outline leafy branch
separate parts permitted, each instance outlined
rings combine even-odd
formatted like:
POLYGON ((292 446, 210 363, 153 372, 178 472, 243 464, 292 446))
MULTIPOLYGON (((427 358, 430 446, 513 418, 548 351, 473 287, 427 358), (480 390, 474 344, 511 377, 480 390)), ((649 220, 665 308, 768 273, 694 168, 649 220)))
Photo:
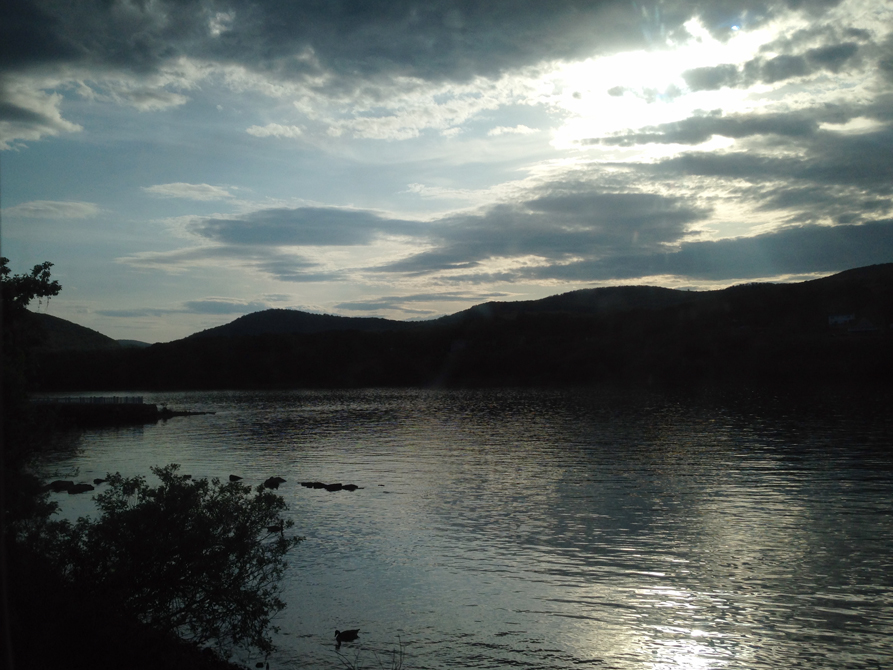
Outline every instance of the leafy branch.
POLYGON ((126 478, 116 473, 108 476, 108 489, 94 498, 102 515, 96 520, 81 518, 74 524, 60 523, 57 555, 64 575, 74 583, 93 583, 97 591, 153 627, 173 633, 202 645, 214 641, 219 647, 250 646, 267 653, 272 650, 272 617, 284 607, 278 586, 286 568, 285 554, 304 538, 286 536, 284 532, 270 533, 268 527, 292 528, 293 522, 280 518, 287 508, 282 498, 260 486, 255 490, 238 482, 221 483, 218 479, 187 479, 179 475, 175 464, 153 469, 161 485, 150 487, 143 477, 126 478))

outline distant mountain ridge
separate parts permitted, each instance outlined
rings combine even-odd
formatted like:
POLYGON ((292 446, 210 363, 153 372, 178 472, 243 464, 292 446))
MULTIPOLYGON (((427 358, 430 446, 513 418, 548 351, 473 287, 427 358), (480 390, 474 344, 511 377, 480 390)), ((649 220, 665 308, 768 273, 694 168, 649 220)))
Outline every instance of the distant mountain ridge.
POLYGON ((802 283, 750 283, 712 291, 689 291, 643 286, 586 289, 530 301, 484 303, 425 323, 314 314, 289 310, 264 310, 183 339, 139 349, 113 345, 110 339, 76 325, 79 344, 44 347, 36 385, 43 390, 184 389, 531 386, 568 386, 606 383, 680 385, 795 383, 806 385, 847 384, 893 386, 893 269, 893 263, 859 268, 802 283))
POLYGON ((700 292, 695 292, 651 286, 620 286, 577 290, 536 300, 504 302, 494 301, 480 304, 448 316, 441 317, 434 322, 453 322, 471 318, 483 318, 514 316, 521 314, 535 314, 554 313, 594 315, 638 309, 658 309, 680 304, 697 298, 700 292))
POLYGON ((269 334, 305 334, 325 332, 354 330, 366 332, 379 332, 406 329, 414 326, 416 322, 405 322, 375 317, 349 317, 326 314, 314 314, 296 310, 276 309, 269 309, 242 316, 227 324, 204 330, 183 339, 189 339, 213 337, 236 337, 269 334))
POLYGON ((616 315, 636 311, 647 312, 674 308, 684 305, 706 305, 732 299, 737 303, 749 293, 761 300, 796 300, 798 295, 802 300, 818 301, 814 308, 829 311, 840 311, 855 303, 848 292, 855 285, 878 292, 893 289, 893 263, 852 269, 823 278, 796 283, 764 283, 744 284, 711 291, 680 290, 654 286, 623 286, 582 289, 534 300, 481 303, 465 310, 431 320, 407 322, 376 317, 350 317, 282 309, 271 309, 245 315, 229 323, 193 334, 184 339, 284 334, 306 334, 341 331, 380 332, 400 332, 448 326, 484 319, 512 319, 522 315, 558 315, 599 316, 616 315))
POLYGON ((653 309, 666 307, 695 299, 698 293, 650 286, 623 286, 580 290, 536 300, 505 302, 486 302, 453 314, 426 321, 400 321, 377 317, 352 317, 309 313, 296 310, 272 309, 252 313, 238 318, 232 322, 193 334, 184 339, 282 334, 305 334, 340 331, 378 332, 401 331, 440 326, 481 318, 508 317, 523 313, 535 314, 560 313, 593 315, 632 309, 653 309))

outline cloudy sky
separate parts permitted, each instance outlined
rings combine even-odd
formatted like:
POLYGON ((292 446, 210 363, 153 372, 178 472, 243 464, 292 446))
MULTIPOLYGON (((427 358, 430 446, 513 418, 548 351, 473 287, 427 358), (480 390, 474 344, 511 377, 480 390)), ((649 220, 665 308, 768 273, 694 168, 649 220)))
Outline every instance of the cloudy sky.
POLYGON ((893 258, 893 3, 874 0, 663 0, 486 0, 79 0, 16 0, 0 9, 0 182, 3 252, 17 273, 48 259, 64 290, 48 311, 117 338, 165 342, 267 307, 401 319, 426 319, 490 300, 532 299, 585 287, 639 283, 680 288, 717 288, 748 281, 798 281, 893 258))

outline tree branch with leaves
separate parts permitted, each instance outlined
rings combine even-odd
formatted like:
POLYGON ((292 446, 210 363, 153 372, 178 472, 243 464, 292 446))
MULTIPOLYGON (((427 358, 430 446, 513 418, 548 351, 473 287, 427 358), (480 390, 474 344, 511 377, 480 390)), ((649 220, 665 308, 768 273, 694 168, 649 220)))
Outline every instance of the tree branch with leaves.
POLYGON ((286 606, 279 597, 279 583, 286 568, 285 554, 303 539, 284 534, 294 523, 281 517, 287 508, 283 498, 261 486, 254 490, 238 482, 221 483, 218 479, 187 479, 179 475, 177 464, 153 469, 161 484, 151 487, 143 477, 124 478, 119 474, 108 475, 108 489, 95 497, 101 515, 95 520, 81 518, 74 524, 59 522, 56 556, 63 574, 74 583, 90 584, 113 603, 157 629, 168 631, 199 644, 216 643, 224 652, 234 646, 254 647, 268 653, 272 648, 273 616, 286 606))

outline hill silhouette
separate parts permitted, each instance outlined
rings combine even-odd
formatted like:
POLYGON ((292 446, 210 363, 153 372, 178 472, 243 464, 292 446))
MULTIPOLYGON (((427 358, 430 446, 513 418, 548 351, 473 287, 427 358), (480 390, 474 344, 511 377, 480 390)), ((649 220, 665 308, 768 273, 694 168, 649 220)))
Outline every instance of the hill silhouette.
POLYGON ((116 349, 121 346, 117 341, 97 331, 45 313, 27 312, 25 319, 28 327, 40 333, 37 346, 41 350, 48 351, 99 350, 116 349))
POLYGON ((375 317, 349 317, 326 314, 317 314, 285 309, 269 309, 242 316, 227 324, 201 331, 185 338, 232 337, 275 334, 301 334, 340 331, 380 332, 403 331, 455 324, 477 319, 511 318, 523 313, 535 313, 602 314, 639 308, 660 308, 692 300, 694 295, 690 292, 650 286, 625 286, 578 290, 537 300, 506 302, 487 302, 456 313, 431 320, 407 322, 375 317))
POLYGON ((588 315, 601 315, 638 309, 658 309, 696 300, 700 294, 691 292, 651 286, 622 286, 578 290, 537 300, 507 302, 495 301, 487 302, 436 320, 441 323, 453 323, 482 318, 514 318, 521 314, 535 314, 554 313, 588 315))
POLYGON ((856 269, 816 280, 786 284, 746 284, 715 291, 682 291, 652 287, 617 287, 582 290, 533 301, 487 303, 429 322, 404 322, 269 310, 239 318, 230 324, 177 341, 136 350, 46 353, 39 384, 46 390, 406 386, 496 386, 579 385, 602 383, 684 385, 752 383, 845 384, 889 385, 893 375, 893 351, 890 325, 893 320, 893 263, 856 269))
POLYGON ((315 314, 295 310, 277 309, 269 309, 245 315, 227 324, 205 330, 191 335, 186 338, 233 337, 270 334, 295 334, 353 330, 368 332, 378 332, 411 328, 413 323, 370 317, 348 317, 325 314, 315 314))

